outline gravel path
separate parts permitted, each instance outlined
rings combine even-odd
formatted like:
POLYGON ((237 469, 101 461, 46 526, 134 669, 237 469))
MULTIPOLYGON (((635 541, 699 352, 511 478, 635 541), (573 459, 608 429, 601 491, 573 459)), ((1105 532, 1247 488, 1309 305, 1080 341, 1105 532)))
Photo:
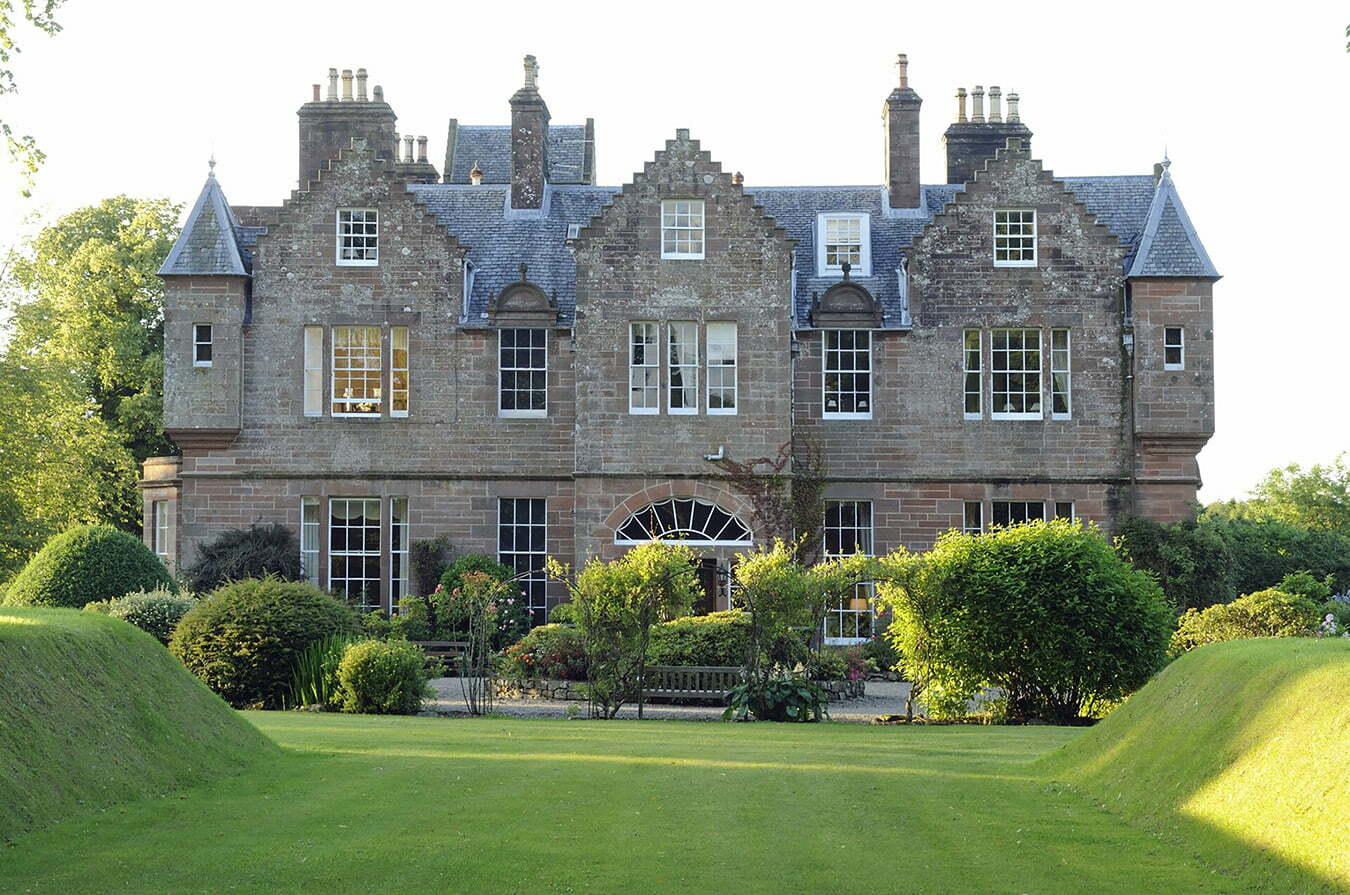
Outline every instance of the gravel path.
MULTIPOLYGON (((910 685, 902 682, 872 681, 866 684, 866 697, 830 703, 830 720, 855 723, 870 723, 879 715, 904 714, 904 701, 910 685)), ((497 700, 494 705, 494 712, 511 716, 533 718, 567 718, 569 705, 584 717, 586 702, 513 698, 497 700)), ((712 705, 688 705, 648 704, 644 709, 644 717, 654 719, 697 721, 720 721, 724 707, 712 705)), ((459 678, 437 678, 430 682, 436 694, 431 710, 439 714, 463 713, 466 709, 459 678)), ((625 705, 617 716, 622 719, 637 719, 637 705, 625 705)))

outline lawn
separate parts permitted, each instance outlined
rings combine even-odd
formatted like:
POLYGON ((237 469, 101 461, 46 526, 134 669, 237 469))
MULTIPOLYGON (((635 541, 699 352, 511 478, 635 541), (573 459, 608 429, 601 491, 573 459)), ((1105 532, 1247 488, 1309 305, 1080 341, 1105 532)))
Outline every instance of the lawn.
MULTIPOLYGON (((891 727, 396 718, 247 712, 246 717, 284 748, 281 755, 260 760, 253 770, 178 792, 75 815, 0 850, 0 889, 19 891, 448 891, 1027 892, 1252 891, 1250 882, 1202 865, 1139 826, 1128 825, 1077 793, 1032 774, 1027 765, 1081 733, 1059 728, 891 727)), ((1294 874, 1291 885, 1318 883, 1294 874)))

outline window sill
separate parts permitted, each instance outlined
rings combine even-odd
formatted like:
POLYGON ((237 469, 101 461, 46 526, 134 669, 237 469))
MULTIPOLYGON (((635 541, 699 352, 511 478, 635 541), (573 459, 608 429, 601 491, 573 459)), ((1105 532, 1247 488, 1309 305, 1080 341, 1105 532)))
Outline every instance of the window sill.
POLYGON ((698 414, 697 408, 671 408, 667 411, 669 415, 678 416, 693 416, 698 414))
POLYGON ((205 362, 197 361, 193 361, 193 367, 195 368, 204 369, 213 367, 213 363, 209 361, 205 362))
POLYGON ((705 260, 705 253, 689 254, 661 253, 661 260, 705 260))
POLYGON ((874 416, 870 413, 836 413, 824 412, 821 419, 832 420, 871 420, 874 416))
POLYGON ((340 259, 336 261, 336 266, 343 267, 374 267, 378 266, 378 260, 342 260, 340 259))
POLYGON ((711 416, 734 416, 738 415, 737 409, 733 408, 709 408, 706 413, 711 416))
POLYGON ((824 644, 828 646, 849 646, 861 644, 868 642, 869 638, 830 637, 823 637, 824 644))
POLYGON ((498 418, 509 419, 542 419, 547 417, 547 410, 498 410, 498 418))
POLYGON ((997 268, 1034 268, 1038 266, 1036 260, 1028 261, 1001 261, 995 260, 992 265, 997 268))
POLYGON ((1051 419, 1057 421, 1068 421, 1072 419, 1071 413, 1051 413, 1051 419))
POLYGON ((995 420, 1043 420, 1043 413, 991 413, 990 419, 995 420))
POLYGON ((1184 365, 1168 364, 1163 364, 1163 371, 1184 371, 1185 369, 1184 365))
POLYGON ((984 418, 982 413, 963 413, 963 419, 967 421, 978 421, 984 418))
POLYGON ((349 413, 331 412, 330 417, 337 419, 356 419, 377 421, 384 418, 382 413, 377 412, 375 413, 349 413))

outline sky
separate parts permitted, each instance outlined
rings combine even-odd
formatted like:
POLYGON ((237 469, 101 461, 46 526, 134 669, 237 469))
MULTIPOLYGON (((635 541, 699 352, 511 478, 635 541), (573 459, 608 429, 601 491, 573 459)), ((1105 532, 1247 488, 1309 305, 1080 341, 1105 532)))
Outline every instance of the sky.
POLYGON ((946 181, 941 133, 953 119, 957 86, 995 85, 1020 94, 1022 120, 1034 131, 1033 153, 1059 176, 1147 173, 1166 151, 1186 209, 1223 278, 1215 287, 1217 432, 1200 456, 1204 502, 1241 496, 1276 465, 1327 462, 1350 446, 1345 374, 1350 292, 1340 268, 1350 248, 1350 116, 1344 112, 1350 72, 1345 33, 1350 7, 1336 2, 1292 2, 1253 17, 1205 3, 849 3, 546 3, 346 2, 69 0, 58 15, 64 30, 54 38, 18 28, 17 95, 0 99, 0 117, 37 138, 48 156, 31 200, 18 199, 15 172, 0 165, 0 252, 62 213, 119 193, 192 203, 214 153, 219 178, 232 204, 278 205, 296 185, 296 111, 331 68, 367 68, 399 116, 399 132, 429 136, 432 161, 443 159, 447 122, 504 124, 526 52, 539 58, 541 91, 557 124, 596 119, 598 181, 620 186, 683 126, 729 170, 743 171, 746 185, 881 183, 881 107, 895 80, 895 55, 908 53, 911 84, 923 98, 921 166, 925 184, 946 181))

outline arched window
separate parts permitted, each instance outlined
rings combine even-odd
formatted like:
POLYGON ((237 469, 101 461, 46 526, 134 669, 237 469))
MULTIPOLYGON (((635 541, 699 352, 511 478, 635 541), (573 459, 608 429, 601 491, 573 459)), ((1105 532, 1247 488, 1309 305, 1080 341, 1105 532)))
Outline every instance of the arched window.
POLYGON ((693 498, 673 498, 653 503, 631 515, 615 532, 615 543, 621 545, 639 544, 658 538, 670 539, 719 546, 742 546, 751 544, 751 535, 747 526, 737 517, 709 502, 693 498))

